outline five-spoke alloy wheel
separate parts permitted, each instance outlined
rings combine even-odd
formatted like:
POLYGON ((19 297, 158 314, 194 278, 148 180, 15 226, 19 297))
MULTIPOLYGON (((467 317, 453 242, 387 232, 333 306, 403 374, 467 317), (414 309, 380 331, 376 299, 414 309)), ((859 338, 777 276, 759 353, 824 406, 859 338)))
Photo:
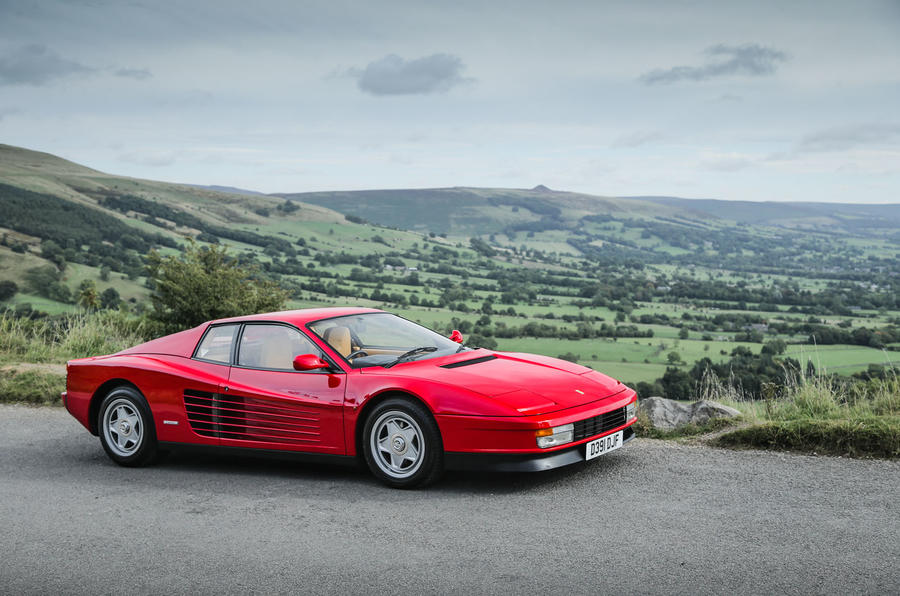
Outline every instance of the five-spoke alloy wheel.
POLYGON ((438 429, 429 412, 419 403, 404 398, 390 398, 377 405, 367 418, 363 438, 364 453, 368 466, 374 475, 390 486, 401 488, 410 488, 427 484, 437 479, 443 470, 443 447, 438 429))
POLYGON ((152 462, 157 454, 157 441, 150 411, 143 396, 132 387, 118 387, 110 392, 104 399, 98 411, 97 428, 103 448, 112 460, 123 466, 141 466, 152 462))

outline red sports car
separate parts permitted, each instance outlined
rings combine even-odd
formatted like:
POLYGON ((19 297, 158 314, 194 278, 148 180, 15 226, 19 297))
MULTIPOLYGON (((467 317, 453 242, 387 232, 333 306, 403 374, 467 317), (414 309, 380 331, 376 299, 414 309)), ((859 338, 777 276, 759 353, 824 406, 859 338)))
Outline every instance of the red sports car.
POLYGON ((379 310, 359 308, 330 308, 288 311, 217 320, 110 355, 70 361, 67 366, 67 390, 61 395, 67 410, 99 439, 109 457, 122 466, 148 465, 160 452, 186 446, 273 453, 350 462, 362 457, 374 475, 392 487, 413 487, 435 481, 445 469, 491 469, 505 471, 540 471, 588 460, 618 448, 632 438, 637 405, 635 392, 618 381, 593 370, 556 358, 465 347, 457 331, 449 339, 410 321, 379 310))

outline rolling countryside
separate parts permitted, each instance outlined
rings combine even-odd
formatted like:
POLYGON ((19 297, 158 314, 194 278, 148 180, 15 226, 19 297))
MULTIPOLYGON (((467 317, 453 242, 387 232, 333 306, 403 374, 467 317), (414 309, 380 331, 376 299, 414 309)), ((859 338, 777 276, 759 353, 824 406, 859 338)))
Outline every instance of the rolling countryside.
POLYGON ((666 197, 601 197, 551 189, 443 188, 300 193, 269 195, 221 187, 205 187, 136 179, 100 172, 45 153, 0 144, 0 283, 5 283, 1 306, 20 316, 43 317, 83 311, 78 299, 86 284, 94 286, 106 309, 121 309, 139 315, 149 307, 146 254, 176 255, 190 243, 225 245, 239 263, 254 265, 289 292, 291 308, 348 304, 383 308, 443 332, 460 329, 470 345, 543 354, 576 361, 637 386, 641 393, 686 398, 686 383, 712 368, 722 378, 732 371, 743 389, 758 396, 760 380, 741 379, 743 368, 791 363, 801 371, 865 377, 894 370, 900 358, 900 205, 757 203, 666 197))

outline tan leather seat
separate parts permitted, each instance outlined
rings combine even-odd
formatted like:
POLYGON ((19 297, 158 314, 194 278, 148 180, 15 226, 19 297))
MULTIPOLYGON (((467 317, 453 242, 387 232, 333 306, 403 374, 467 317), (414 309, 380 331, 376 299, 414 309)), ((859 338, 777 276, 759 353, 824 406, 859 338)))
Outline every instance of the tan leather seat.
POLYGON ((280 330, 265 338, 260 352, 260 367, 265 368, 287 370, 293 369, 293 348, 291 339, 286 332, 280 330))
POLYGON ((341 326, 337 326, 327 329, 324 333, 324 340, 336 351, 341 355, 345 357, 349 355, 352 351, 351 342, 351 336, 349 328, 341 326))

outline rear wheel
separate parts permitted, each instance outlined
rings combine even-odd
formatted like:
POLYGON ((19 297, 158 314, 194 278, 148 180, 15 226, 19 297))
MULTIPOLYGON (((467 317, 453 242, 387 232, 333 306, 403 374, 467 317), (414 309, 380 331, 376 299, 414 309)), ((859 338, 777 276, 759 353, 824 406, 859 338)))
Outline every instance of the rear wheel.
POLYGON ((136 390, 130 387, 118 387, 110 392, 101 403, 98 414, 98 429, 101 443, 108 456, 119 465, 135 467, 149 464, 156 460, 159 452, 152 415, 144 397, 136 390))
POLYGON ((387 485, 397 488, 411 488, 426 485, 438 479, 443 471, 443 448, 439 430, 429 412, 419 403, 404 398, 391 398, 377 405, 368 416, 364 429, 363 442, 365 459, 371 472, 387 485))

